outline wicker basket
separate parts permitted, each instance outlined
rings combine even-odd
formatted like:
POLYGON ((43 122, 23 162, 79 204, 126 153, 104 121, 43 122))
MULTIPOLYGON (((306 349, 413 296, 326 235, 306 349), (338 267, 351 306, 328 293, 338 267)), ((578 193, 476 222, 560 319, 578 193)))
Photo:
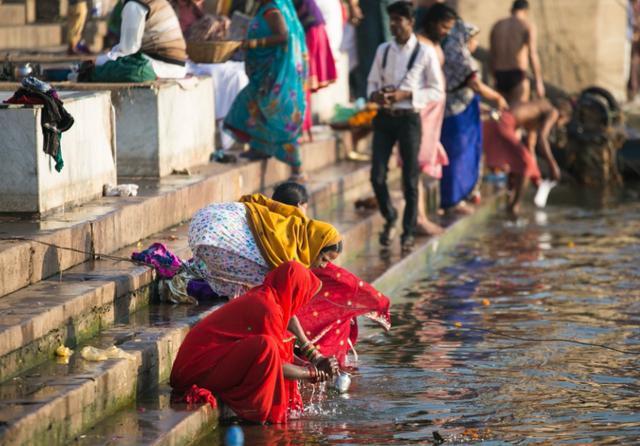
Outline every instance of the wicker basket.
POLYGON ((221 63, 227 61, 237 49, 241 46, 242 42, 234 40, 228 40, 224 41, 205 41, 207 42, 191 41, 187 41, 187 54, 192 61, 198 63, 221 63))

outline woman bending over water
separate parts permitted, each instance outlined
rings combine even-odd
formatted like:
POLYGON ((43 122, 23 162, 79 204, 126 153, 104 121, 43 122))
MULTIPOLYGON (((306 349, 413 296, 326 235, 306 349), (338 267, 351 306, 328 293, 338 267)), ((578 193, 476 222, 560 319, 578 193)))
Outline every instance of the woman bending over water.
POLYGON ((188 334, 181 346, 171 372, 170 384, 177 391, 187 391, 194 385, 211 391, 243 419, 255 422, 285 423, 292 411, 300 411, 303 407, 296 380, 304 380, 315 382, 327 380, 330 375, 312 365, 302 366, 294 364, 293 343, 287 332, 291 318, 321 289, 321 282, 311 271, 298 262, 290 261, 282 264, 267 274, 264 284, 229 302, 198 323, 188 334))

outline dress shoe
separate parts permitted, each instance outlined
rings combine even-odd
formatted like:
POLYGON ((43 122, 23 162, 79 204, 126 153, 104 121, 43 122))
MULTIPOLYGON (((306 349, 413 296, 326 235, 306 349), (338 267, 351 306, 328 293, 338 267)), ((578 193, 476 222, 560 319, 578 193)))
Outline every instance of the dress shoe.
POLYGON ((387 221, 384 226, 382 231, 379 236, 379 241, 382 246, 389 246, 394 238, 396 231, 395 226, 396 220, 392 221, 387 221))

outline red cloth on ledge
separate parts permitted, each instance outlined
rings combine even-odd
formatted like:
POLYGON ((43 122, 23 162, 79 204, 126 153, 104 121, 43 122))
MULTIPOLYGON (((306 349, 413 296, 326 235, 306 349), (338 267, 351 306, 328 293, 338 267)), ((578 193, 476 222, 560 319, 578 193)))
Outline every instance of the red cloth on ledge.
POLYGON ((322 282, 323 286, 321 292, 296 314, 309 339, 317 346, 322 354, 326 356, 336 356, 342 367, 349 349, 349 340, 355 347, 357 340, 358 333, 357 316, 364 316, 373 320, 388 330, 390 326, 389 308, 390 304, 389 298, 381 293, 372 286, 345 269, 330 263, 324 268, 316 268, 312 271, 322 282))
POLYGON ((287 329, 290 318, 315 295, 321 285, 320 280, 299 262, 285 262, 266 276, 263 286, 256 287, 212 313, 191 329, 180 348, 171 373, 170 384, 175 390, 188 391, 194 385, 211 391, 239 416, 249 421, 279 423, 286 422, 290 411, 302 409, 302 403, 296 382, 283 379, 282 364, 291 362, 293 357, 293 343, 284 341, 289 337, 287 329))

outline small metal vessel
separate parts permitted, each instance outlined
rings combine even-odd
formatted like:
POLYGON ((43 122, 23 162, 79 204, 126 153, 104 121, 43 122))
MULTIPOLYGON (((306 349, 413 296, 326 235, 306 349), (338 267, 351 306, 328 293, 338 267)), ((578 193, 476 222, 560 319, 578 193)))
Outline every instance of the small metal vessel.
POLYGON ((30 63, 23 63, 25 64, 20 64, 15 66, 13 72, 14 78, 19 81, 29 76, 34 72, 33 68, 30 63))
POLYGON ((333 387, 340 393, 344 393, 348 392, 351 383, 351 379, 349 374, 345 372, 340 372, 336 377, 333 383, 333 387))

